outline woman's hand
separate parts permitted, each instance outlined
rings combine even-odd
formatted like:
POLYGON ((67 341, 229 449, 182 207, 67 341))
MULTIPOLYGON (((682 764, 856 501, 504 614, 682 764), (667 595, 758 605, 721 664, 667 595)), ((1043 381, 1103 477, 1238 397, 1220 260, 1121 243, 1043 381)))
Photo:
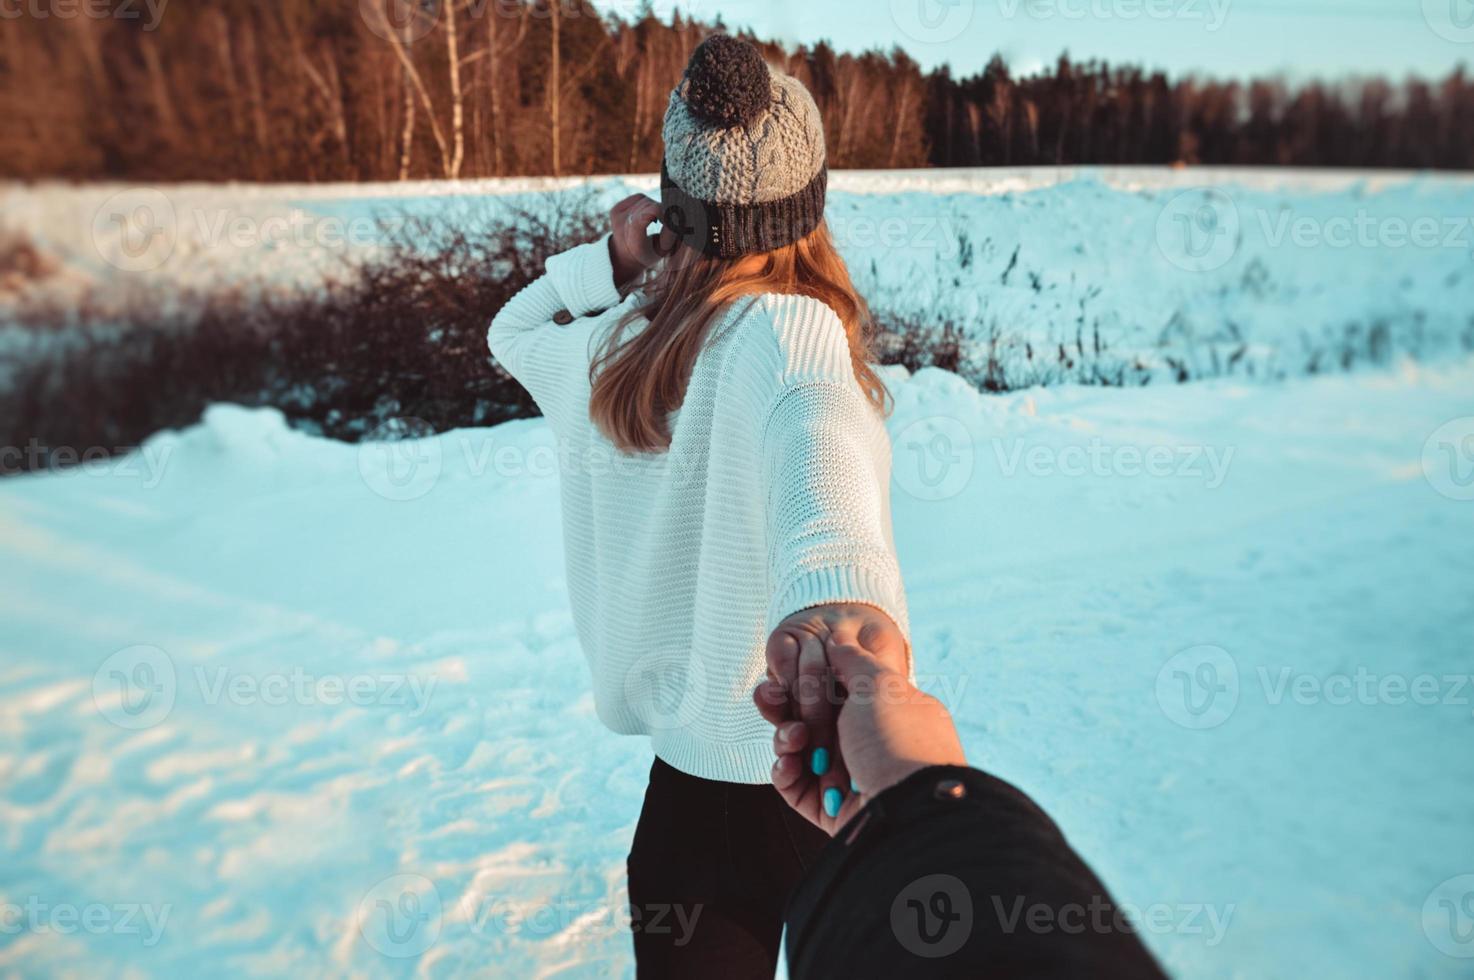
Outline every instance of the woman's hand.
MULTIPOLYGON (((913 686, 905 676, 883 669, 871 673, 875 663, 848 646, 835 656, 836 671, 851 690, 839 714, 838 739, 846 766, 857 788, 845 797, 837 812, 823 802, 824 789, 805 764, 808 729, 802 721, 775 721, 773 784, 790 807, 830 835, 834 835, 872 799, 921 769, 938 765, 966 766, 966 758, 956 728, 945 705, 913 686)), ((757 697, 764 697, 761 685, 757 697)))
POLYGON ((852 782, 837 806, 824 798, 834 780, 814 775, 808 750, 813 738, 806 722, 795 719, 786 690, 771 676, 758 686, 753 695, 762 715, 775 726, 773 783, 789 806, 826 832, 834 835, 872 798, 919 770, 936 765, 966 765, 966 759, 952 718, 943 704, 912 685, 906 674, 898 670, 894 655, 831 639, 824 644, 828 669, 845 694, 837 716, 838 767, 847 771, 852 782))
POLYGON ((663 229, 658 235, 651 236, 646 230, 650 224, 661 219, 662 211, 660 203, 643 194, 635 194, 623 200, 612 209, 610 216, 611 229, 610 250, 616 287, 622 291, 672 251, 676 244, 674 233, 663 229))
POLYGON ((754 693, 762 716, 778 727, 775 747, 791 784, 803 783, 796 791, 809 805, 795 807, 830 833, 851 814, 858 791, 869 791, 862 783, 857 791, 838 741, 836 727, 847 692, 830 659, 839 651, 862 651, 875 672, 884 672, 905 678, 909 669, 906 638, 888 615, 873 606, 852 603, 826 605, 804 610, 785 619, 772 634, 767 645, 768 681, 754 693))

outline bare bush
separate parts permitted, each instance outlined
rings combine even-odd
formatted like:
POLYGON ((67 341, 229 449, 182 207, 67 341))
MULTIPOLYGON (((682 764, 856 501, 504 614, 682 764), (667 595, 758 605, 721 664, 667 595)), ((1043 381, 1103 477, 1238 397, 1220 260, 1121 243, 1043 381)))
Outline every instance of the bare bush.
POLYGON ((0 226, 0 297, 18 294, 29 285, 55 275, 59 268, 59 264, 54 257, 46 253, 24 232, 0 226))
MULTIPOLYGON (((489 425, 537 413, 527 394, 488 355, 486 327, 501 306, 541 272, 548 257, 596 236, 604 219, 593 194, 564 194, 516 204, 491 199, 424 214, 402 213, 382 222, 383 245, 371 257, 312 291, 284 293, 250 284, 204 294, 152 291, 90 295, 66 308, 32 306, 19 341, 0 344, 0 445, 126 447, 159 430, 193 424, 212 401, 277 407, 300 429, 355 442, 392 419, 416 419, 415 431, 489 425)), ((1474 318, 1456 338, 1428 328, 1422 314, 1332 325, 1280 345, 1254 347, 1233 322, 1198 329, 1179 313, 1146 350, 1116 351, 1091 304, 1094 294, 1082 298, 1074 318, 1046 341, 985 313, 969 319, 939 300, 919 309, 902 295, 875 296, 875 353, 880 363, 953 371, 987 393, 1064 384, 1128 386, 1234 376, 1267 380, 1384 365, 1397 357, 1434 357, 1451 347, 1474 350, 1474 318)), ((19 269, 40 269, 23 245, 7 252, 19 269)))
POLYGON ((124 447, 154 432, 192 424, 213 401, 280 408, 297 427, 353 442, 391 418, 416 418, 438 431, 535 414, 527 394, 490 358, 484 337, 494 313, 540 272, 547 257, 595 236, 601 216, 589 196, 552 195, 520 206, 488 202, 433 219, 401 214, 383 222, 385 245, 351 274, 328 281, 318 291, 285 293, 246 287, 201 295, 145 293, 119 303, 115 297, 86 297, 69 310, 30 310, 28 323, 32 336, 60 336, 59 341, 9 344, 0 353, 0 445, 124 447))

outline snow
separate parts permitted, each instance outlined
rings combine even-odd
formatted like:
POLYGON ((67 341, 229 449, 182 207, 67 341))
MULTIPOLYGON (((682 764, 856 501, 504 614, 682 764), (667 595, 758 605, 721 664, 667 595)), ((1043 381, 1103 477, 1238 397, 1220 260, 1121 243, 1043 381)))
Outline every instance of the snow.
MULTIPOLYGON (((1003 364, 1016 382, 1055 381, 1044 368, 1060 349, 1094 348, 1097 331, 1107 352, 1084 359, 1161 374, 1175 361, 1194 377, 1221 373, 1211 367, 1237 355, 1237 372, 1275 377, 1323 370, 1346 352, 1376 348, 1433 361, 1474 345, 1474 178, 1460 174, 1210 168, 1123 167, 835 173, 829 208, 830 224, 863 292, 878 308, 927 323, 960 322, 982 344, 997 339, 1003 364)), ((3 223, 31 236, 63 271, 8 300, 73 297, 90 289, 108 296, 155 288, 169 295, 239 286, 310 290, 373 253, 383 239, 377 221, 438 214, 453 222, 494 220, 502 203, 541 205, 548 194, 589 194, 602 205, 659 186, 654 175, 584 179, 551 178, 354 185, 0 185, 3 223)))
MULTIPOLYGON (((952 706, 973 760, 1036 794, 1143 925, 1146 940, 1177 976, 1466 976, 1473 949, 1474 637, 1474 177, 1386 172, 1080 168, 833 174, 831 224, 861 288, 878 306, 931 323, 961 319, 1029 381, 1021 351, 1104 344, 1104 359, 1192 369, 1240 354, 1231 378, 1178 387, 1088 388, 1064 384, 987 397, 949 373, 893 371, 896 535, 909 590, 922 683, 952 706), (1378 346, 1384 369, 1314 378, 1349 350, 1378 346)), ((0 484, 0 975, 630 975, 622 868, 651 757, 644 740, 613 737, 597 724, 565 596, 553 436, 539 419, 359 448, 292 431, 277 412, 217 405, 192 429, 157 434, 130 456, 0 484)), ((652 176, 368 185, 0 185, 0 223, 28 234, 60 271, 0 295, 0 302, 73 302, 91 290, 172 296, 248 286, 312 290, 379 246, 378 218, 402 213, 478 221, 501 205, 589 189, 603 203, 657 186, 652 176)), ((12 328, 0 344, 53 342, 12 328)))
MULTIPOLYGON (((644 739, 611 736, 596 722, 565 596, 552 435, 540 419, 389 445, 347 446, 291 431, 277 412, 220 405, 189 430, 161 433, 125 459, 0 483, 0 975, 631 976, 630 944, 621 924, 623 864, 651 757, 644 739)), ((909 589, 922 683, 950 703, 973 761, 1035 793, 1124 903, 1139 911, 1147 943, 1181 977, 1466 976, 1471 949, 1451 922, 1474 879, 1474 758, 1469 753, 1474 644, 1474 359, 1436 364, 1260 385, 1226 381, 1125 390, 1065 386, 987 398, 943 372, 895 373, 896 533, 909 589)))

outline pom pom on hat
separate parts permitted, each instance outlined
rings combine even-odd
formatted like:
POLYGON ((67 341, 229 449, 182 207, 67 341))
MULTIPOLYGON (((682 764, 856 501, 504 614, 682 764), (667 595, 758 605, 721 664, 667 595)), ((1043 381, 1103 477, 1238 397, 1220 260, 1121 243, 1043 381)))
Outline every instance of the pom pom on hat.
POLYGON ((771 100, 771 83, 769 69, 760 52, 750 43, 725 34, 716 34, 707 39, 694 51, 686 72, 687 87, 685 97, 693 113, 711 125, 723 128, 750 125, 768 108, 771 100))

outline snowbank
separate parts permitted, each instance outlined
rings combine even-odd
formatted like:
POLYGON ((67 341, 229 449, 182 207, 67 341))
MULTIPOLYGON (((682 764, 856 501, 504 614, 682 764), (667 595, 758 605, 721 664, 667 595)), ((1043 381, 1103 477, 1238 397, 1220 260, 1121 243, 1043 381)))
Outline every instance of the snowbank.
MULTIPOLYGON (((0 930, 0 973, 630 976, 629 943, 621 925, 623 863, 650 759, 644 740, 613 737, 597 725, 565 598, 552 436, 540 420, 407 442, 349 447, 290 431, 277 413, 218 406, 194 429, 158 435, 126 460, 0 483, 0 868, 0 909, 19 930, 0 930)), ((952 705, 972 759, 1035 792, 1141 922, 1148 942, 1179 976, 1463 976, 1471 951, 1455 917, 1474 868, 1470 626, 1474 621, 1474 361, 1258 387, 1226 382, 1124 391, 1065 387, 988 399, 941 371, 896 381, 896 531, 911 598, 922 682, 952 705)), ((1069 192, 1089 201, 1109 192, 1085 185, 1069 192)))
MULTIPOLYGON (((932 325, 952 320, 1001 359, 1010 376, 1047 381, 1060 359, 1098 360, 1129 373, 1299 375, 1403 353, 1430 360, 1474 345, 1474 180, 1464 176, 1380 172, 1137 168, 1036 169, 837 173, 829 209, 830 223, 865 295, 886 311, 932 325)), ((631 192, 655 190, 655 177, 351 185, 0 186, 4 219, 62 262, 63 273, 34 288, 67 296, 88 285, 112 292, 158 284, 173 292, 225 289, 251 283, 310 288, 374 251, 381 239, 377 221, 407 214, 442 214, 451 222, 494 219, 498 202, 537 202, 547 194, 591 194, 606 205, 631 192)))

